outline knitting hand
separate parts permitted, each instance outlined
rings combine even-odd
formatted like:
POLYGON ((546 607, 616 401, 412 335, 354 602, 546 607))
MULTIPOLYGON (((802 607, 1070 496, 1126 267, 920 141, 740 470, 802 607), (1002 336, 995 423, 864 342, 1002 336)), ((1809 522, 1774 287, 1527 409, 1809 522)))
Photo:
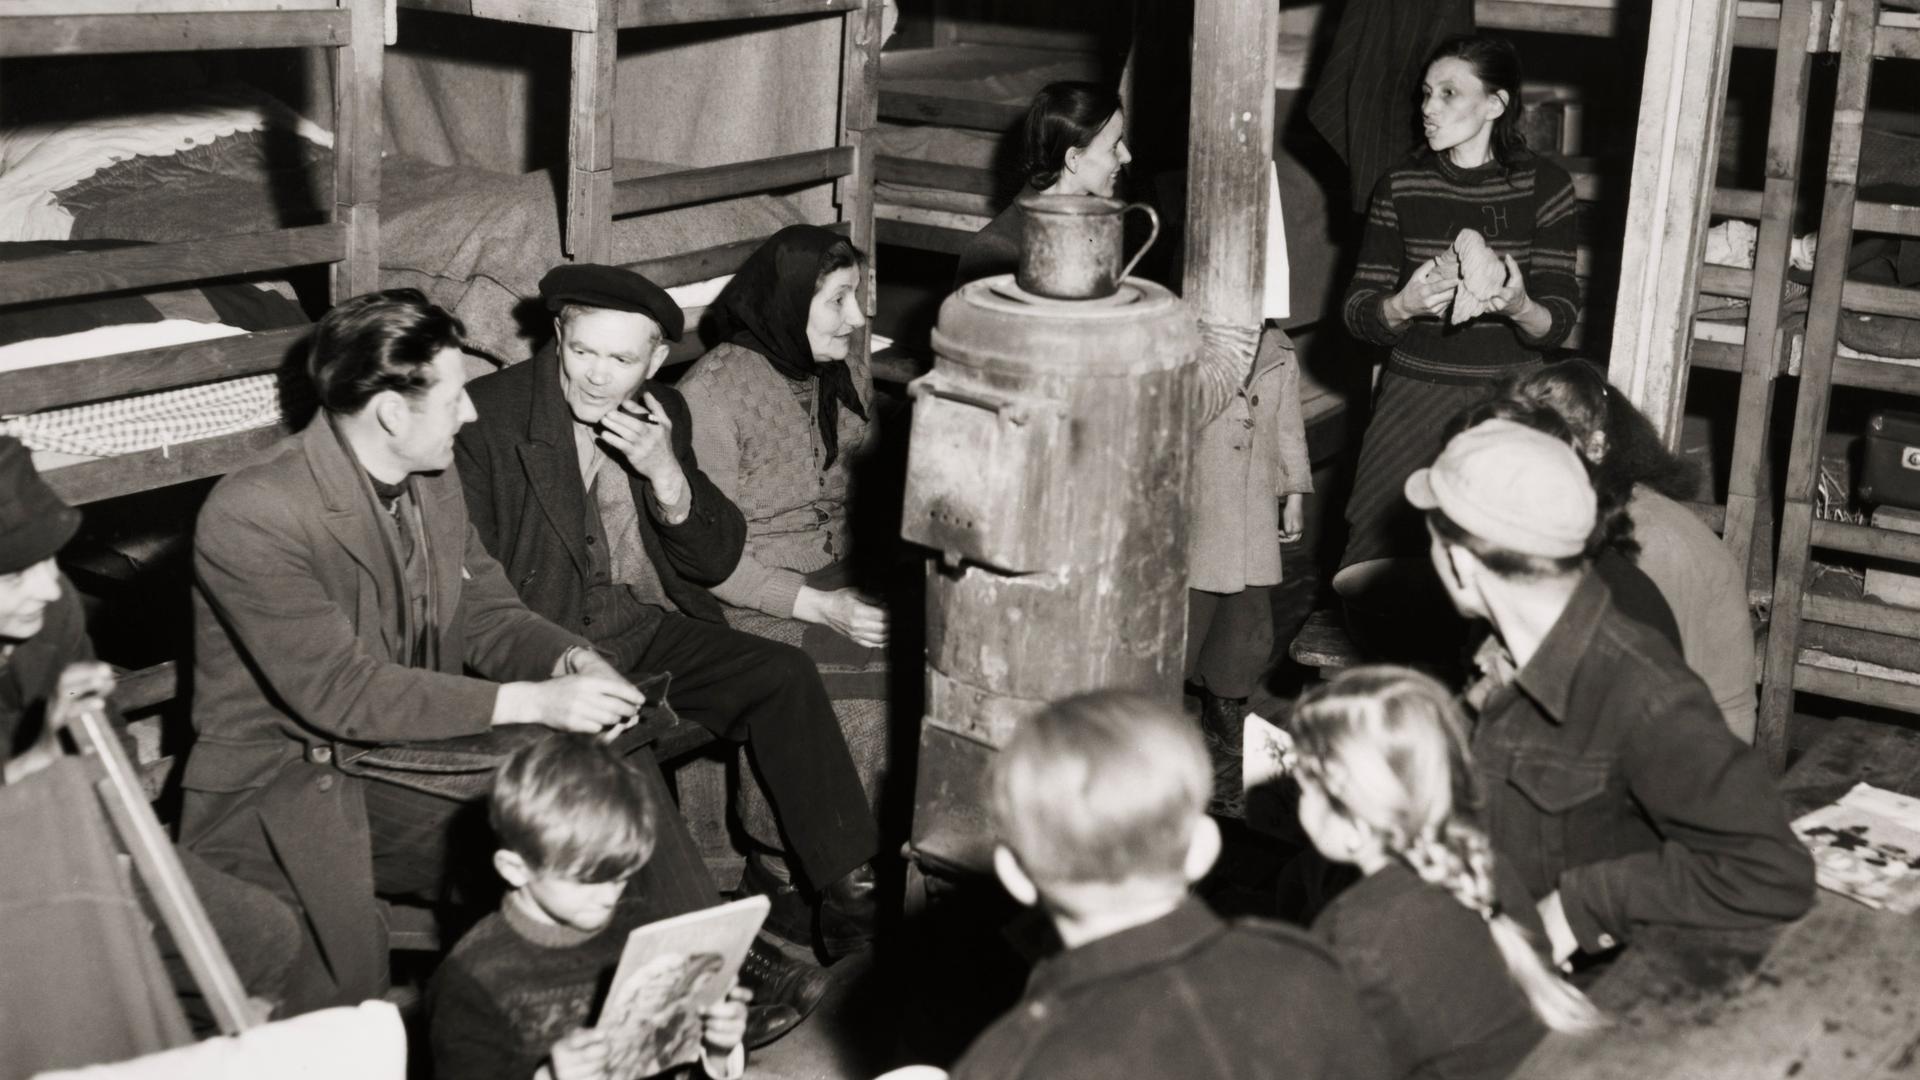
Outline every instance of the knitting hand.
POLYGON ((647 478, 653 487, 656 500, 663 506, 677 504, 686 489, 686 480, 673 446, 671 418, 653 395, 649 393, 643 395, 644 404, 628 400, 605 415, 601 422, 600 439, 620 454, 633 471, 647 478))
POLYGON ((1399 324, 1420 316, 1444 317, 1460 282, 1457 276, 1441 271, 1437 257, 1421 264, 1400 291, 1390 296, 1385 303, 1388 323, 1399 324))

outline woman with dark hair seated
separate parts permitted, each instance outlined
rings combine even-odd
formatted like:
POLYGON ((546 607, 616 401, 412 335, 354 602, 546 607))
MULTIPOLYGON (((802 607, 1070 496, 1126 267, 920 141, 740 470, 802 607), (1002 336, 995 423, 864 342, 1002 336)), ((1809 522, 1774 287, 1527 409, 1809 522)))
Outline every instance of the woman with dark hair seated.
POLYGON ((1720 538, 1681 501, 1694 497, 1700 480, 1691 466, 1663 447, 1650 421, 1593 367, 1581 361, 1567 361, 1520 376, 1506 392, 1516 402, 1552 409, 1566 425, 1573 446, 1591 466, 1602 518, 1616 517, 1614 547, 1637 564, 1659 589, 1677 621, 1683 656, 1710 688, 1731 731, 1745 742, 1753 741, 1756 710, 1754 637, 1746 586, 1738 566, 1720 538))
MULTIPOLYGON (((1022 131, 1022 195, 1032 193, 1114 197, 1122 168, 1133 159, 1125 141, 1125 118, 1118 93, 1098 84, 1083 82, 1055 82, 1044 87, 1033 99, 1022 131)), ((1026 215, 1017 198, 962 247, 954 287, 986 277, 1017 270, 1026 215)))
MULTIPOLYGON (((877 432, 869 359, 856 338, 867 320, 862 305, 865 257, 847 239, 823 227, 796 225, 781 229, 749 257, 710 308, 720 343, 694 364, 678 385, 693 418, 693 449, 704 473, 742 511, 748 533, 735 573, 712 589, 734 628, 800 647, 816 660, 871 802, 878 796, 888 760, 887 662, 890 620, 885 604, 863 589, 888 570, 884 557, 854 564, 856 524, 851 510, 857 479, 877 432)), ((749 835, 769 848, 778 848, 778 827, 756 784, 741 785, 740 817, 749 835)), ((785 890, 778 861, 749 859, 748 888, 760 891, 785 890)), ((888 533, 897 536, 897 512, 888 533)))

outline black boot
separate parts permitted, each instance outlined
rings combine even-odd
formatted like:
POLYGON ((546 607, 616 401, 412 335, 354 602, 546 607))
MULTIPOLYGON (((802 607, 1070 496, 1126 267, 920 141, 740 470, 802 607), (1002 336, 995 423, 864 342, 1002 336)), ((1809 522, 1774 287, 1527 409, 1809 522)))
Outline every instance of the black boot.
POLYGON ((878 908, 876 878, 872 865, 863 865, 821 891, 818 909, 818 925, 822 951, 830 962, 869 945, 874 937, 878 908))
POLYGON ((1245 796, 1242 764, 1247 697, 1221 697, 1203 689, 1201 693, 1202 707, 1201 724, 1214 770, 1214 793, 1209 812, 1228 817, 1245 817, 1245 796))
POLYGON ((756 895, 766 895, 772 905, 762 930, 810 951, 813 947, 813 910, 796 885, 789 881, 782 881, 765 865, 766 855, 756 851, 748 855, 737 895, 741 898, 756 895))
POLYGON ((826 971, 807 961, 793 959, 768 940, 756 939, 742 964, 739 975, 739 984, 753 992, 746 1043, 749 1049, 756 1049, 783 1036, 814 1010, 829 989, 831 978, 826 971))

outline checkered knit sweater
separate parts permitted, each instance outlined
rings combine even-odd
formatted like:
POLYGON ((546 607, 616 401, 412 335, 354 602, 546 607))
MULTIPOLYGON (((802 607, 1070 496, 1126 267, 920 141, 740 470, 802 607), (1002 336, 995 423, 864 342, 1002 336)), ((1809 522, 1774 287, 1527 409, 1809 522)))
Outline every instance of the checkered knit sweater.
POLYGON ((1575 275, 1577 204, 1569 174, 1546 159, 1528 155, 1508 169, 1495 162, 1471 169, 1458 168, 1440 155, 1424 155, 1395 167, 1377 184, 1368 216, 1355 275, 1344 304, 1345 323, 1357 337, 1393 348, 1387 369, 1426 382, 1457 383, 1482 381, 1509 367, 1535 361, 1566 338, 1579 315, 1581 299, 1575 275), (1407 282, 1422 263, 1442 253, 1465 228, 1477 229, 1497 255, 1513 257, 1524 276, 1528 295, 1549 312, 1553 321, 1544 336, 1533 338, 1507 319, 1487 315, 1454 327, 1443 318, 1421 315, 1394 331, 1383 318, 1384 302, 1407 282))
MULTIPOLYGON (((723 602, 789 619, 806 575, 846 557, 851 539, 847 506, 852 474, 870 430, 868 422, 846 407, 839 410, 840 453, 831 467, 823 468, 825 453, 815 414, 816 381, 786 379, 759 353, 729 341, 706 353, 678 384, 693 417, 692 447, 703 471, 741 510, 747 522, 747 544, 735 573, 711 591, 723 602)), ((862 402, 872 402, 870 369, 865 356, 849 355, 848 364, 862 402)))

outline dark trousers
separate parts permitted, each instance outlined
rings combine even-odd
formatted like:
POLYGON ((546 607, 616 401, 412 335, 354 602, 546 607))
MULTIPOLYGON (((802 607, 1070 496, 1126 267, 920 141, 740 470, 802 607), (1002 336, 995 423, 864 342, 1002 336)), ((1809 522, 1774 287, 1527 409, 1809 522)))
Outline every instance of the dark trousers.
POLYGON ((1271 586, 1249 586, 1235 593, 1218 593, 1189 589, 1189 616, 1185 674, 1187 681, 1223 698, 1247 698, 1266 673, 1274 644, 1271 586))
POLYGON ((880 844, 877 828, 832 705, 813 660, 799 649, 719 625, 674 614, 667 616, 637 655, 616 657, 629 671, 672 673, 669 702, 680 715, 729 740, 745 743, 769 794, 789 850, 810 885, 826 887, 876 856, 880 844))

